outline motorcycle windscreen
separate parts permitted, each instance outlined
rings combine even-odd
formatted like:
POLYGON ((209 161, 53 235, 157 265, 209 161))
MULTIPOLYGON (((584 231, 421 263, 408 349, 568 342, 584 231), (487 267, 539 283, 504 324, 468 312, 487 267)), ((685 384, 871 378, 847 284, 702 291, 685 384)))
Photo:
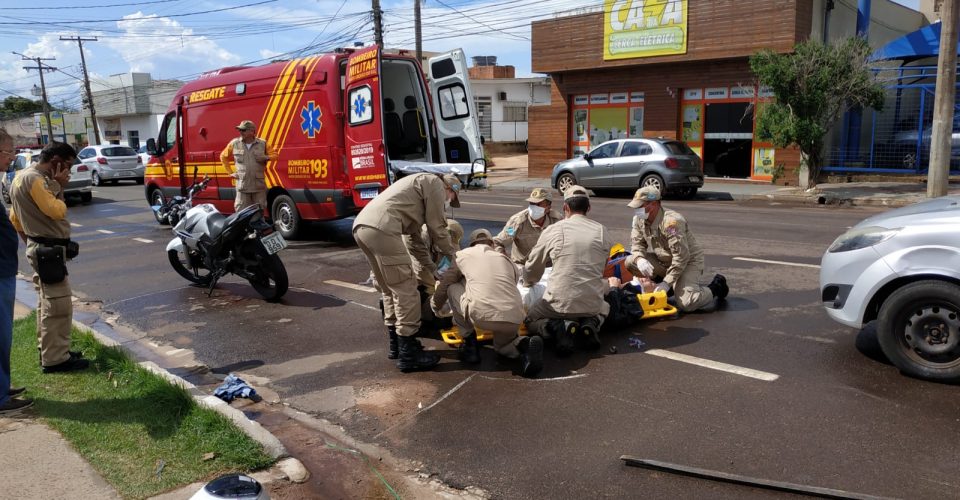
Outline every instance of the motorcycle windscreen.
POLYGON ((380 80, 380 69, 381 65, 379 48, 375 46, 354 53, 348 58, 344 92, 346 119, 345 141, 347 161, 346 166, 352 189, 354 205, 360 209, 364 206, 388 185, 387 168, 384 148, 380 80))
POLYGON ((471 163, 478 158, 483 158, 476 107, 472 105, 472 96, 464 53, 460 48, 452 52, 433 57, 428 60, 431 96, 439 139, 440 155, 439 163, 471 163))

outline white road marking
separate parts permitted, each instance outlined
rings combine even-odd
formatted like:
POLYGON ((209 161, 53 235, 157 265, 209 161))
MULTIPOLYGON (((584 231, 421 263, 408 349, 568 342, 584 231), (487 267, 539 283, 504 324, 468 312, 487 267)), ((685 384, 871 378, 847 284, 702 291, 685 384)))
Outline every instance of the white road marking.
POLYGON ((813 268, 818 269, 822 266, 813 264, 799 263, 771 260, 760 259, 741 257, 734 257, 732 260, 744 261, 761 263, 781 265, 789 266, 802 267, 813 268))
POLYGON ((97 232, 99 232, 103 234, 116 234, 112 231, 103 229, 98 229, 97 232))
POLYGON ((139 238, 133 238, 133 240, 138 242, 145 243, 154 243, 154 241, 152 240, 141 238, 137 237, 139 238))
POLYGON ((177 348, 166 352, 166 355, 171 356, 175 356, 189 351, 186 349, 181 348, 177 348))
POLYGON ((449 397, 477 375, 478 374, 474 373, 458 384, 442 396, 436 401, 428 406, 418 411, 418 414, 425 412, 429 410, 449 397))
POLYGON ((375 288, 357 284, 350 283, 338 280, 325 280, 324 283, 351 289, 364 292, 373 293, 377 293, 377 290, 375 288))
POLYGON ((760 371, 719 362, 696 357, 659 349, 652 349, 644 352, 647 354, 696 365, 703 367, 766 381, 774 381, 778 379, 779 375, 767 372, 760 371))
POLYGON ((461 205, 468 205, 491 206, 503 207, 518 208, 522 208, 522 205, 510 204, 504 204, 488 203, 470 202, 466 202, 460 201, 461 205))
POLYGON ((77 223, 72 222, 69 224, 73 227, 83 227, 82 225, 77 223))

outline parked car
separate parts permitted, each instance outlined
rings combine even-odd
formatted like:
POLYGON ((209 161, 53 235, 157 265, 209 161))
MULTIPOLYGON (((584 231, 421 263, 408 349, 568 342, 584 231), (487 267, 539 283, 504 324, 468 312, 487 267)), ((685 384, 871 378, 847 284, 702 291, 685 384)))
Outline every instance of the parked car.
POLYGON ((877 337, 884 354, 900 370, 912 376, 941 381, 960 381, 960 196, 949 196, 926 201, 871 217, 853 227, 834 241, 822 258, 820 284, 823 305, 831 318, 847 326, 862 328, 872 321, 876 321, 877 337))
POLYGON ((682 141, 660 138, 655 139, 638 138, 611 140, 601 144, 582 156, 561 162, 554 167, 550 183, 561 192, 571 185, 576 184, 593 189, 614 189, 633 190, 643 186, 656 186, 662 193, 671 192, 685 198, 693 198, 704 181, 701 159, 682 141))
POLYGON ((147 151, 146 145, 142 145, 137 151, 139 156, 141 160, 141 164, 145 166, 149 164, 151 156, 147 151))
MULTIPOLYGON (((79 196, 84 203, 92 201, 92 186, 89 168, 77 159, 72 166, 70 179, 64 192, 65 196, 79 196)), ((36 161, 40 150, 31 150, 18 153, 12 162, 6 174, 0 177, 0 192, 5 203, 10 204, 10 187, 16 174, 36 161)))
POLYGON ((142 185, 144 181, 144 164, 136 150, 127 146, 109 144, 89 146, 83 149, 78 154, 78 158, 91 170, 91 177, 94 187, 106 182, 116 183, 120 180, 133 180, 142 185))

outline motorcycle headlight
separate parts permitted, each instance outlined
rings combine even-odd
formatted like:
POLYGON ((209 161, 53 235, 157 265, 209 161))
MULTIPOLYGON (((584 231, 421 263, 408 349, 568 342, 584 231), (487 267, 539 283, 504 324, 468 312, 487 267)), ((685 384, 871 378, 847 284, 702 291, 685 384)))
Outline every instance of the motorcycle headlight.
POLYGON ((836 239, 828 249, 828 252, 835 253, 856 250, 869 247, 880 243, 894 236, 902 228, 887 228, 875 226, 869 226, 852 230, 845 233, 836 239))

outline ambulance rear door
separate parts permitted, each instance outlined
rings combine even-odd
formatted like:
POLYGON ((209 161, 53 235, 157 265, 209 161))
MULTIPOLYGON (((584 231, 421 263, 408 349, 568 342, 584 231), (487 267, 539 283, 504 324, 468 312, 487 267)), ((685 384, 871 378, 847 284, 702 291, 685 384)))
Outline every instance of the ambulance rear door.
POLYGON ((465 56, 461 48, 452 52, 433 57, 428 60, 431 98, 438 135, 440 156, 437 163, 470 163, 483 156, 481 141, 472 91, 470 87, 465 56))
POLYGON ((348 59, 345 80, 344 109, 347 116, 345 122, 345 145, 347 161, 347 169, 353 193, 353 201, 356 207, 360 208, 364 206, 388 185, 382 118, 380 69, 381 65, 379 48, 374 46, 352 53, 348 59))

